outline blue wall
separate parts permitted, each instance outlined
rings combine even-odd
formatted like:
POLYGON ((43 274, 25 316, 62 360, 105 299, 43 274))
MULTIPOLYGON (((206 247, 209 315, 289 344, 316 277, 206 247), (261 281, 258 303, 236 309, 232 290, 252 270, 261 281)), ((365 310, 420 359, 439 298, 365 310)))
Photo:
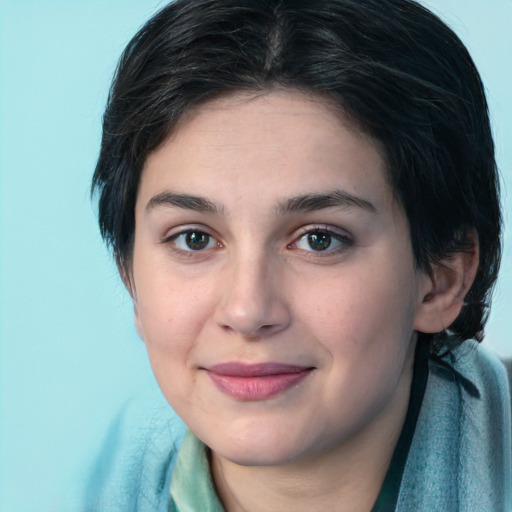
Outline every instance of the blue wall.
MULTIPOLYGON (((156 391, 143 346, 132 325, 130 301, 119 280, 115 268, 100 240, 88 189, 100 141, 100 122, 110 78, 122 48, 147 17, 165 3, 152 0, 0 0, 0 233, 0 357, 1 427, 0 434, 0 511, 5 512, 72 510, 64 504, 68 493, 79 487, 109 422, 127 397, 156 391)), ((512 58, 512 2, 508 0, 430 0, 425 2, 444 17, 466 42, 481 71, 488 91, 501 171, 504 178, 504 202, 508 213, 512 211, 509 191, 512 181, 512 58)), ((502 353, 512 354, 509 332, 512 328, 512 254, 508 249, 488 332, 489 343, 502 353)), ((510 228, 505 237, 512 247, 510 228)))

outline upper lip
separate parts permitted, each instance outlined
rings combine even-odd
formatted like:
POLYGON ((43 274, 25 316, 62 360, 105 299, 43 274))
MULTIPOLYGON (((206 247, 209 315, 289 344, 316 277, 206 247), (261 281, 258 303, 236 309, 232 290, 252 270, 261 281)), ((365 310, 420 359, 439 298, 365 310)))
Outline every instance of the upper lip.
POLYGON ((312 369, 312 367, 274 362, 251 364, 236 362, 226 362, 207 367, 205 369, 213 373, 224 376, 239 377, 261 377, 274 375, 291 374, 303 372, 312 369))

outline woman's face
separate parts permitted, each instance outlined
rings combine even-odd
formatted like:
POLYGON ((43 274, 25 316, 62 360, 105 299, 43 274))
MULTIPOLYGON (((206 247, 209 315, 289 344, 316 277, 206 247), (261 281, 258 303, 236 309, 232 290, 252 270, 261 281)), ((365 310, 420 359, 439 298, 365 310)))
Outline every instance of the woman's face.
POLYGON ((167 400, 194 433, 221 456, 241 464, 274 465, 305 459, 345 444, 377 424, 398 405, 407 403, 414 344, 413 331, 431 280, 415 269, 406 217, 392 195, 377 144, 350 127, 328 102, 296 92, 277 91, 260 96, 236 95, 212 101, 195 110, 163 145, 149 156, 142 174, 136 207, 136 225, 131 287, 138 330, 145 341, 155 376, 167 400))

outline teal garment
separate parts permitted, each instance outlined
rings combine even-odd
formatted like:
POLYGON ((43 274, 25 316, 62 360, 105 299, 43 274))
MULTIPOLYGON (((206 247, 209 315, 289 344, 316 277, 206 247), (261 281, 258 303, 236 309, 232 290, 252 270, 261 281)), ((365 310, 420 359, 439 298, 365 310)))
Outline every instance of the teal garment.
POLYGON ((505 368, 496 355, 473 342, 466 342, 447 358, 440 361, 431 361, 429 379, 404 473, 396 511, 497 512, 510 512, 512 508, 512 464, 510 392, 505 368))
MULTIPOLYGON (((395 512, 508 512, 512 511, 511 439, 510 394, 505 368, 494 354, 473 342, 467 342, 451 355, 439 361, 429 360, 429 376, 417 422, 398 487, 395 512)), ((88 488, 83 509, 92 512, 221 512, 222 508, 216 496, 210 474, 205 446, 189 432, 178 450, 183 428, 164 406, 147 411, 136 408, 136 414, 127 414, 113 427, 99 463, 88 488)))
POLYGON ((170 486, 170 503, 169 512, 223 512, 224 510, 217 496, 210 474, 208 455, 208 448, 191 432, 187 431, 178 455, 170 486))
POLYGON ((94 464, 90 472, 90 477, 81 496, 77 496, 70 509, 85 512, 167 512, 169 507, 169 485, 176 458, 185 430, 183 423, 174 413, 158 390, 153 394, 145 395, 127 402, 120 413, 113 421, 106 435, 94 464))

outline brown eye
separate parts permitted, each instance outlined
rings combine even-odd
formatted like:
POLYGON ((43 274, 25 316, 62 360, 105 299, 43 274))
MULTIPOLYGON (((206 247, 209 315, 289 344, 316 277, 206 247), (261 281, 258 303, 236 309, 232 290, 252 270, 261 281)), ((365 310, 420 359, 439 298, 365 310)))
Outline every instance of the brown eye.
POLYGON ((210 240, 210 236, 205 233, 192 231, 186 234, 186 243, 188 247, 192 250, 199 250, 203 249, 207 247, 210 240))
POLYGON ((170 238, 170 242, 182 251, 194 252, 212 248, 220 245, 218 241, 207 233, 197 230, 189 230, 177 234, 170 238))
POLYGON ((330 248, 332 242, 332 238, 330 234, 326 232, 318 231, 307 235, 307 240, 309 247, 315 251, 322 251, 326 250, 330 248))
POLYGON ((345 250, 349 247, 353 245, 353 239, 349 236, 327 228, 313 228, 304 232, 292 245, 293 248, 312 253, 325 253, 325 255, 333 255, 345 250))

